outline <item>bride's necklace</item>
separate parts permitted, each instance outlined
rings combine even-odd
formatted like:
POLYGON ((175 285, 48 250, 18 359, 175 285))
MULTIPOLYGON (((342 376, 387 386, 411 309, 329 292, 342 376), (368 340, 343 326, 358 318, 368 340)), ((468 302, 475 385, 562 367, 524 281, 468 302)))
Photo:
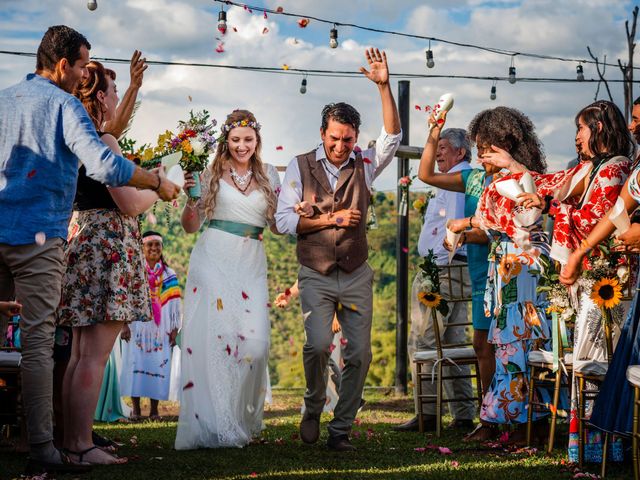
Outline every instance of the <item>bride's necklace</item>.
POLYGON ((244 175, 240 175, 233 167, 230 167, 230 176, 238 188, 247 186, 250 182, 252 175, 252 170, 250 167, 244 175))

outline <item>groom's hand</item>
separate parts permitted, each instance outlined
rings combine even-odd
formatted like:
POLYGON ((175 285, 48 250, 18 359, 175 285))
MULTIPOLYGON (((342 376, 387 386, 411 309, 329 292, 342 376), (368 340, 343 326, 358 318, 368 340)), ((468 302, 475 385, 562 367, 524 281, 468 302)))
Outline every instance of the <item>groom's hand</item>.
POLYGON ((329 214, 329 218, 335 226, 344 228, 357 226, 360 222, 361 218, 361 212, 356 209, 345 209, 332 213, 334 214, 329 214))

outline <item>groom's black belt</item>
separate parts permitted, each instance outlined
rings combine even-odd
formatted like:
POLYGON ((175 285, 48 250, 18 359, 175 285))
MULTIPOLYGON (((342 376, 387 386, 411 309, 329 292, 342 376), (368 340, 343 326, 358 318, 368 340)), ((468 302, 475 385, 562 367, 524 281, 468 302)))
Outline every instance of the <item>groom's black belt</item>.
POLYGON ((459 254, 455 254, 452 259, 457 261, 466 263, 467 262, 467 258, 465 255, 459 254))

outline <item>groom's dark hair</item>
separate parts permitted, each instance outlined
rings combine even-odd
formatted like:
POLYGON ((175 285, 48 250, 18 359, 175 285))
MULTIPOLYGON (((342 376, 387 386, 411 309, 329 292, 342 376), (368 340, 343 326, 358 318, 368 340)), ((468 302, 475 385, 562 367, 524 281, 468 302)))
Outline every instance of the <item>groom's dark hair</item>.
POLYGON ((325 106, 322 111, 322 119, 321 128, 322 132, 325 132, 328 126, 329 120, 334 120, 340 123, 350 125, 358 132, 361 124, 360 114, 355 108, 348 104, 343 102, 332 103, 325 106))

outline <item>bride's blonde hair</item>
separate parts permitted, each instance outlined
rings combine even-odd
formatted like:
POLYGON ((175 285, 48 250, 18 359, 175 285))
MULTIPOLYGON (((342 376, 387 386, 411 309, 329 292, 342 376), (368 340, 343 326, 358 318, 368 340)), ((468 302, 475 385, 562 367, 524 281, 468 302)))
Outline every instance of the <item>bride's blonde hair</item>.
POLYGON ((225 166, 232 158, 228 148, 227 139, 230 131, 237 126, 249 126, 254 128, 257 138, 256 149, 250 160, 250 165, 255 179, 267 202, 266 218, 268 224, 273 224, 277 203, 277 198, 267 175, 260 155, 262 143, 258 124, 253 114, 247 110, 235 110, 228 115, 221 128, 222 132, 214 159, 209 168, 211 175, 208 191, 204 196, 205 213, 206 219, 212 219, 215 208, 217 194, 219 190, 219 182, 222 177, 225 166))

